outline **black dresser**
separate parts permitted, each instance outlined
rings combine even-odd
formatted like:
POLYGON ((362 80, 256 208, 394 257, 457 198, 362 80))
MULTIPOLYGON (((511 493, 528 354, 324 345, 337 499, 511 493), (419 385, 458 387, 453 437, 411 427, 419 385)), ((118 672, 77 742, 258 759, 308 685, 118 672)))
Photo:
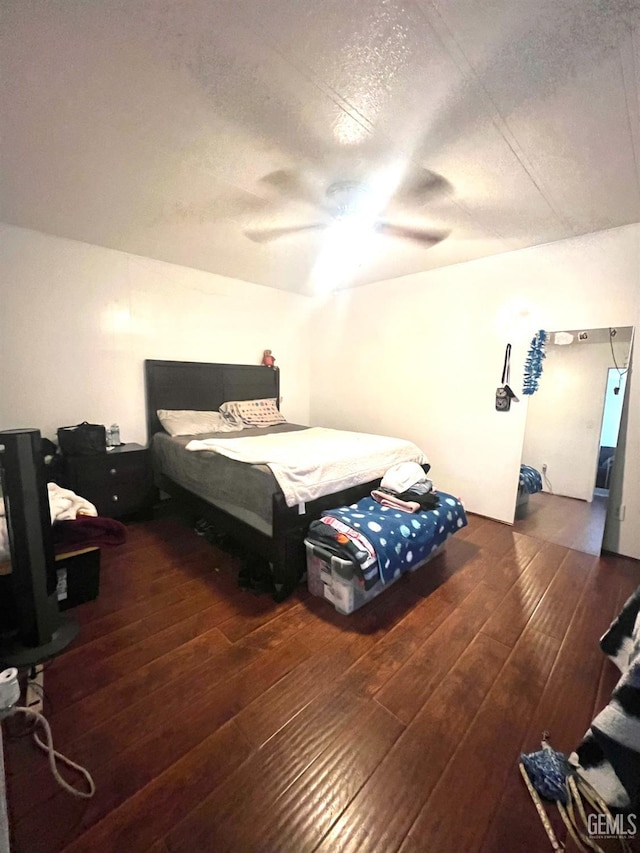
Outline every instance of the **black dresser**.
POLYGON ((100 516, 119 518, 150 510, 155 498, 155 492, 148 450, 140 445, 128 442, 105 453, 88 456, 65 457, 65 485, 79 495, 95 505, 100 516))

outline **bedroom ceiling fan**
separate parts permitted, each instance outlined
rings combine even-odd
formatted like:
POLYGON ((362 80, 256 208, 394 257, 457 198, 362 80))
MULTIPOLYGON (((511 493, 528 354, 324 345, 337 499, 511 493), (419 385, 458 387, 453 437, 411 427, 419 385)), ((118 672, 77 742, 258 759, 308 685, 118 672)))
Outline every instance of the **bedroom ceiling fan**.
POLYGON ((443 176, 423 168, 412 180, 402 182, 396 191, 391 191, 386 197, 365 180, 338 180, 329 185, 320 199, 296 172, 287 170, 278 170, 263 177, 260 182, 290 199, 309 203, 320 210, 322 218, 312 222, 284 227, 247 228, 244 233, 251 240, 258 243, 265 243, 300 233, 330 228, 340 223, 364 222, 374 232, 417 242, 429 248, 449 236, 450 230, 438 229, 402 224, 388 220, 380 215, 392 200, 403 205, 422 204, 453 189, 450 184, 443 176))

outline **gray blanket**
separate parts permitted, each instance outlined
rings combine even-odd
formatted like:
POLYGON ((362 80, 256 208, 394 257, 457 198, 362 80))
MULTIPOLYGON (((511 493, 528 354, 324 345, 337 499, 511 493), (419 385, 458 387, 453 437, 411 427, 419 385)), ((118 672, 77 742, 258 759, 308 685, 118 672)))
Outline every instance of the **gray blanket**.
POLYGON ((172 437, 162 431, 153 436, 151 447, 154 471, 163 474, 184 488, 270 536, 272 532, 272 496, 281 489, 268 467, 264 465, 250 465, 230 459, 219 454, 190 453, 184 449, 191 439, 219 438, 225 439, 261 435, 268 433, 298 431, 308 427, 295 424, 285 423, 266 428, 248 428, 241 431, 172 437))

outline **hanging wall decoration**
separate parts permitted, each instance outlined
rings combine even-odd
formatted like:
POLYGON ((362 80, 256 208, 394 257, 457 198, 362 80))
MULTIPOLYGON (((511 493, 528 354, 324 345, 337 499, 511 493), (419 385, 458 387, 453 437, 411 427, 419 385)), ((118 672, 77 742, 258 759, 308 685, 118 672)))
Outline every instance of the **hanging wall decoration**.
POLYGON ((496 389, 495 398, 495 407, 497 411, 510 411, 511 401, 519 402, 517 397, 508 384, 510 380, 510 368, 511 346, 509 342, 506 346, 501 381, 502 384, 496 389))
POLYGON ((542 363, 545 356, 544 348, 547 340, 547 333, 543 330, 539 330, 534 337, 531 342, 530 348, 525 363, 524 372, 523 395, 532 395, 539 388, 539 379, 542 373, 543 367, 542 363))

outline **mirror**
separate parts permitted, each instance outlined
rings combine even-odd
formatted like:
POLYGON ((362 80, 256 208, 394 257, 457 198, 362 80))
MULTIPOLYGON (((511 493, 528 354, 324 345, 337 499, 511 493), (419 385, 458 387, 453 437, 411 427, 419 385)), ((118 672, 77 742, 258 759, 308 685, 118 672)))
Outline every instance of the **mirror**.
POLYGON ((519 485, 513 530, 591 554, 600 554, 606 519, 609 488, 615 456, 633 337, 633 327, 610 328, 549 332, 545 346, 545 357, 537 391, 529 397, 519 485))

